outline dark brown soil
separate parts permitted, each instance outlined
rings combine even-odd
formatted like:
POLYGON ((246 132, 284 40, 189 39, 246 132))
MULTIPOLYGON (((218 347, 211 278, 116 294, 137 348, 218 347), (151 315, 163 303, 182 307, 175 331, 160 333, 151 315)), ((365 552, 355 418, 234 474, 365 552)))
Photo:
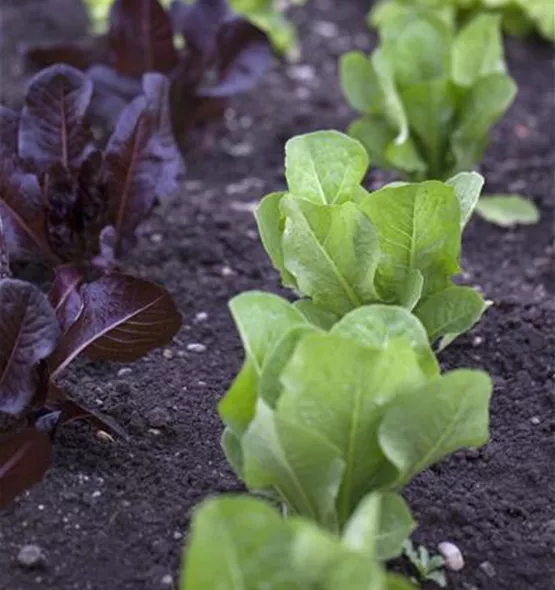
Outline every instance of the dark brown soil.
MULTIPOLYGON (((159 211, 142 230, 139 244, 127 262, 130 270, 165 284, 175 296, 186 323, 170 349, 156 352, 132 366, 82 365, 68 374, 67 383, 73 391, 118 419, 131 433, 130 444, 100 442, 84 426, 67 429, 57 444, 55 465, 45 480, 0 516, 0 590, 153 590, 177 587, 179 562, 192 508, 208 495, 242 489, 226 463, 219 446, 221 427, 215 407, 242 362, 242 349, 226 307, 229 297, 248 289, 280 290, 278 279, 259 244, 250 208, 262 195, 283 186, 283 144, 292 135, 320 128, 345 128, 352 115, 344 105, 336 78, 337 55, 354 46, 367 50, 373 41, 364 24, 367 1, 312 0, 310 7, 297 13, 305 52, 302 66, 277 65, 255 94, 238 102, 213 152, 189 154, 189 175, 177 203, 159 211), (20 547, 35 542, 45 551, 46 564, 33 572, 21 569, 16 559, 20 547), (208 349, 203 353, 188 352, 189 343, 203 343, 208 349)), ((549 590, 555 578, 555 315, 553 271, 554 166, 552 49, 538 41, 508 42, 509 65, 520 86, 518 101, 494 133, 484 168, 491 192, 521 192, 530 195, 543 209, 539 226, 502 231, 475 218, 466 233, 464 263, 468 282, 479 285, 495 303, 477 328, 450 347, 441 357, 446 367, 479 366, 492 373, 496 387, 491 409, 492 441, 481 450, 461 452, 420 476, 406 492, 420 523, 416 539, 431 548, 446 539, 460 546, 467 564, 462 572, 451 576, 450 587, 456 590, 549 590)), ((380 183, 384 177, 373 171, 368 183, 380 183)))

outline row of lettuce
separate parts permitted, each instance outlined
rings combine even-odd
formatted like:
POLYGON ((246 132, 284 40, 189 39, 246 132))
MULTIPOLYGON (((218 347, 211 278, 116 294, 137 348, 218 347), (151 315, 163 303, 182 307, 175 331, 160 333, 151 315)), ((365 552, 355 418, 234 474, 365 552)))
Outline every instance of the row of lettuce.
POLYGON ((357 141, 332 130, 292 138, 286 146, 287 192, 267 194, 256 211, 262 242, 283 280, 300 298, 294 302, 264 292, 247 292, 231 300, 231 311, 245 347, 245 363, 218 409, 225 426, 222 442, 226 456, 237 474, 258 498, 230 497, 208 500, 195 514, 184 567, 183 588, 349 588, 355 590, 411 588, 411 582, 386 571, 383 562, 399 555, 415 524, 401 491, 418 473, 459 448, 484 444, 488 437, 488 411, 492 385, 487 373, 464 368, 442 374, 432 346, 445 346, 477 321, 488 305, 474 289, 453 284, 452 277, 460 271, 461 234, 478 200, 483 180, 475 173, 461 173, 447 182, 397 183, 368 194, 361 184, 369 162, 365 148, 357 141))
MULTIPOLYGON (((484 178, 470 170, 482 159, 491 127, 511 105, 517 90, 504 65, 500 15, 478 14, 458 30, 454 14, 431 4, 423 8, 402 2, 385 2, 371 14, 380 31, 380 45, 369 58, 356 51, 342 57, 340 67, 342 85, 350 105, 363 115, 349 127, 350 137, 330 130, 295 137, 286 144, 286 191, 268 194, 255 212, 261 240, 282 281, 299 298, 293 302, 269 293, 248 292, 234 298, 229 305, 245 349, 245 363, 218 408, 225 427, 221 443, 229 463, 255 497, 235 496, 207 500, 195 513, 183 567, 182 590, 198 588, 269 588, 387 590, 411 588, 414 581, 389 572, 384 563, 399 555, 416 524, 401 491, 418 473, 461 447, 478 446, 487 441, 492 383, 485 371, 462 369, 442 373, 435 355, 477 322, 489 305, 475 289, 452 282, 460 272, 461 236, 474 211, 489 201, 479 200, 484 178), (395 171, 404 180, 370 193, 361 185, 370 162, 395 171)), ((505 207, 507 197, 488 197, 505 207)), ((528 223, 538 217, 528 209, 528 223)))
POLYGON ((69 395, 59 383, 75 358, 130 363, 171 342, 183 323, 171 295, 161 286, 122 272, 120 257, 136 243, 136 229, 158 205, 174 195, 186 170, 178 143, 204 117, 222 116, 231 95, 249 88, 269 66, 270 43, 262 31, 232 11, 225 0, 201 0, 189 5, 173 1, 171 14, 157 0, 115 1, 111 4, 109 32, 74 43, 56 43, 24 48, 26 66, 36 72, 29 81, 21 110, 0 106, 0 480, 0 508, 8 506, 14 498, 42 479, 52 463, 53 445, 61 428, 69 422, 85 420, 106 437, 129 437, 113 418, 92 408, 86 394, 78 398, 69 395), (14 264, 39 264, 38 281, 52 284, 48 296, 36 285, 12 276, 14 264), (207 72, 215 73, 215 83, 205 86, 207 72))

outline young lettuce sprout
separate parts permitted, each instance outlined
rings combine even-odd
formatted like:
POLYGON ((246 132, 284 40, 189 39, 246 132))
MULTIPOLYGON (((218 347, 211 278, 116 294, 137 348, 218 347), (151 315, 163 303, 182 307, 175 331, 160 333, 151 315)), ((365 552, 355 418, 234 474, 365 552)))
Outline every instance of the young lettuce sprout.
POLYGON ((301 302, 292 304, 275 295, 253 292, 240 295, 230 303, 246 352, 244 366, 220 404, 219 411, 226 426, 222 443, 228 460, 250 489, 287 505, 289 512, 309 518, 331 531, 342 531, 364 495, 377 491, 399 491, 423 469, 460 448, 484 444, 488 437, 488 408, 492 387, 490 378, 482 371, 458 370, 441 375, 422 324, 409 311, 398 306, 367 305, 350 312, 330 328, 325 326, 327 317, 315 314, 301 302))
POLYGON ((122 112, 105 148, 100 150, 94 143, 88 119, 93 93, 93 84, 83 73, 69 66, 57 65, 42 71, 30 81, 21 114, 0 106, 0 212, 4 220, 6 245, 13 260, 38 260, 52 267, 64 263, 72 263, 105 269, 114 265, 116 255, 133 240, 136 228, 151 212, 158 200, 162 200, 173 194, 184 171, 182 159, 173 139, 169 119, 164 107, 170 82, 160 74, 148 74, 143 79, 144 93, 132 101, 122 112))
POLYGON ((293 138, 286 145, 286 175, 288 190, 265 196, 255 214, 263 244, 284 284, 308 299, 303 306, 335 320, 362 306, 375 303, 399 305, 413 312, 425 326, 431 342, 449 343, 456 335, 469 330, 488 306, 473 288, 455 284, 452 279, 459 271, 462 233, 473 212, 483 184, 483 178, 475 173, 460 173, 446 182, 396 183, 369 194, 361 185, 369 163, 365 148, 356 140, 334 131, 321 131, 293 138))
POLYGON ((481 159, 487 145, 489 128, 499 119, 512 103, 517 91, 516 84, 506 71, 498 16, 485 14, 478 16, 458 33, 434 13, 424 12, 410 18, 402 15, 389 19, 380 30, 380 45, 369 58, 356 51, 342 55, 340 66, 341 85, 349 104, 363 115, 349 127, 349 133, 364 144, 373 163, 383 168, 396 171, 407 180, 446 179, 461 171, 472 170, 481 159))
MULTIPOLYGON (((363 115, 350 125, 349 134, 363 142, 373 163, 382 168, 396 171, 402 178, 413 181, 431 179, 445 180, 461 171, 471 170, 480 162, 488 144, 490 128, 499 120, 512 103, 517 91, 516 85, 506 70, 499 16, 485 13, 477 16, 457 33, 443 12, 430 7, 416 8, 403 4, 384 4, 379 13, 380 45, 369 58, 356 50, 341 56, 340 77, 344 93, 350 106, 363 115)), ((536 223, 540 215, 533 202, 519 195, 486 196, 477 204, 476 211, 487 220, 502 226, 536 223)))
POLYGON ((333 535, 306 518, 292 517, 284 520, 275 508, 263 500, 248 497, 230 496, 207 500, 195 511, 187 550, 184 557, 180 590, 216 590, 235 587, 249 589, 271 588, 275 590, 310 590, 317 588, 324 590, 415 590, 412 584, 403 577, 386 572, 380 563, 380 549, 392 539, 396 544, 400 531, 395 529, 395 516, 387 513, 387 506, 383 503, 388 494, 372 494, 363 500, 342 535, 333 535))

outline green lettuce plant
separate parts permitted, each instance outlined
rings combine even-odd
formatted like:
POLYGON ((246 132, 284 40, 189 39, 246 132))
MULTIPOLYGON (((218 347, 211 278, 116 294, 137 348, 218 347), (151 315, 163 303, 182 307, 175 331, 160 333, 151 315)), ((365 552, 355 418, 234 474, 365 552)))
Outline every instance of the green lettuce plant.
POLYGON ((402 576, 385 572, 380 562, 384 554, 390 553, 392 546, 398 547, 407 528, 405 521, 399 521, 396 507, 402 500, 394 494, 373 494, 363 500, 341 535, 331 534, 310 520, 298 517, 284 519, 272 506, 262 500, 243 496, 231 496, 207 500, 198 508, 193 517, 189 544, 184 560, 180 590, 260 590, 339 590, 414 590, 414 586, 402 576))
POLYGON ((364 144, 373 163, 383 168, 395 170, 404 178, 413 181, 428 179, 444 180, 463 170, 471 170, 480 160, 487 146, 489 129, 510 106, 516 94, 516 85, 506 71, 498 15, 481 14, 457 33, 439 16, 429 12, 392 17, 380 31, 380 45, 369 58, 356 50, 342 56, 340 64, 341 84, 349 104, 363 115, 349 127, 349 133, 364 144))
POLYGON ((419 472, 460 447, 482 445, 488 438, 488 405, 492 387, 489 377, 481 371, 457 370, 441 375, 423 327, 415 316, 401 307, 381 305, 365 306, 350 312, 329 329, 302 302, 292 304, 275 295, 253 292, 240 295, 231 302, 231 309, 246 351, 244 366, 218 408, 226 427, 222 443, 228 460, 250 489, 285 504, 290 512, 307 517, 334 532, 341 531, 366 494, 378 491, 398 492, 419 472))
POLYGON ((361 185, 369 163, 367 152, 358 141, 334 131, 323 131, 295 137, 286 144, 286 167, 287 191, 269 194, 261 201, 256 217, 263 244, 284 284, 309 300, 303 302, 303 307, 333 322, 356 308, 373 303, 398 305, 413 311, 425 326, 431 342, 441 340, 444 345, 458 334, 467 330, 479 319, 486 307, 484 300, 473 288, 453 284, 452 277, 460 272, 461 235, 479 197, 483 180, 477 173, 461 173, 446 182, 396 183, 369 194, 361 185))
POLYGON ((520 36, 530 34, 535 30, 545 38, 551 41, 555 41, 555 3, 551 0, 383 0, 376 4, 369 14, 369 25, 379 28, 400 14, 413 14, 417 11, 431 11, 440 16, 453 26, 466 21, 473 16, 484 11, 501 15, 503 27, 508 33, 520 36))

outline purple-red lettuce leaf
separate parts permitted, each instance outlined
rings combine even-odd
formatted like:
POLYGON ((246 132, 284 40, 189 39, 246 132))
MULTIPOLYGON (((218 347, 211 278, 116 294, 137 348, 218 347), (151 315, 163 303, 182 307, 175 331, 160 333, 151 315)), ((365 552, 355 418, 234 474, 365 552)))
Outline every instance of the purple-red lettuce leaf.
POLYGON ((155 348, 166 345, 170 342, 180 328, 182 320, 170 295, 166 290, 152 283, 123 274, 115 273, 104 276, 93 283, 83 285, 81 292, 84 308, 78 319, 61 338, 56 349, 48 361, 53 380, 76 357, 81 354, 92 360, 110 360, 124 362, 132 362, 145 355, 155 348))
POLYGON ((116 249, 120 248, 122 240, 132 235, 137 227, 150 213, 156 202, 156 184, 159 178, 161 166, 154 154, 151 140, 154 128, 153 118, 148 109, 146 98, 140 95, 130 103, 121 114, 116 127, 108 143, 105 153, 104 182, 110 201, 108 221, 115 229, 117 238, 116 249))
POLYGON ((105 35, 72 42, 49 42, 37 44, 22 44, 19 49, 27 68, 32 71, 38 71, 56 64, 66 64, 79 70, 85 71, 94 64, 108 61, 109 56, 107 39, 105 35))
POLYGON ((181 0, 174 0, 170 7, 171 20, 175 34, 182 34, 186 41, 187 49, 204 56, 211 56, 216 50, 216 40, 219 27, 229 17, 231 12, 227 0, 197 0, 192 4, 186 4, 181 0))
POLYGON ((32 174, 25 173, 14 165, 14 161, 10 159, 2 159, 0 163, 0 215, 3 220, 5 239, 8 251, 14 259, 25 260, 41 259, 55 262, 56 258, 49 245, 46 231, 45 210, 40 186, 37 177, 32 174))
POLYGON ((39 289, 28 283, 13 279, 1 279, 0 284, 0 412, 17 415, 24 411, 34 398, 41 383, 44 370, 41 361, 47 358, 54 351, 60 334, 60 330, 56 315, 47 298, 39 289))
POLYGON ((84 280, 81 271, 73 265, 69 264, 55 268, 55 277, 48 295, 48 299, 56 314, 62 332, 66 332, 69 328, 79 317, 83 309, 83 302, 80 293, 80 289, 84 280))
POLYGON ((85 119, 93 91, 93 83, 82 73, 73 67, 61 64, 47 68, 34 76, 27 90, 19 126, 18 146, 19 156, 25 161, 32 162, 39 172, 43 172, 56 163, 61 163, 65 168, 77 169, 92 149, 92 136, 85 119))
POLYGON ((0 280, 7 278, 11 278, 10 260, 4 233, 4 228, 2 218, 0 215, 0 280))
POLYGON ((197 92, 200 97, 229 97, 252 88, 269 68, 271 61, 271 47, 265 34, 249 22, 239 17, 234 17, 224 24, 218 33, 217 44, 217 59, 218 81, 215 85, 202 86, 197 92))
POLYGON ((53 164, 43 178, 43 193, 47 201, 47 238, 52 249, 61 260, 72 262, 90 261, 99 251, 99 236, 108 214, 109 201, 107 192, 101 181, 103 158, 100 152, 92 151, 77 172, 69 170, 59 163, 53 164))
POLYGON ((59 404, 61 411, 59 422, 59 426, 78 421, 83 421, 88 423, 93 429, 103 431, 109 434, 117 436, 125 440, 129 440, 129 436, 125 430, 121 427, 116 420, 106 414, 82 405, 74 400, 70 399, 66 399, 59 404))
POLYGON ((0 508, 6 508, 18 494, 41 481, 52 463, 52 445, 50 435, 46 432, 41 431, 33 426, 28 426, 22 431, 0 437, 0 508))
POLYGON ((4 106, 0 105, 0 159, 9 158, 16 158, 18 151, 18 136, 19 114, 12 110, 4 106))
POLYGON ((101 430, 110 434, 118 436, 125 440, 130 440, 127 432, 111 417, 101 412, 87 407, 68 396, 65 391, 57 387, 54 383, 50 383, 46 412, 54 415, 58 413, 58 418, 55 423, 54 428, 60 427, 71 422, 84 421, 97 430, 101 430))
POLYGON ((146 98, 148 109, 153 121, 153 132, 150 141, 150 149, 153 156, 160 164, 159 179, 156 184, 155 194, 159 200, 163 201, 177 191, 180 182, 185 177, 185 165, 174 136, 172 125, 170 101, 171 97, 171 84, 168 78, 161 74, 155 73, 149 73, 144 75, 142 80, 143 92, 146 98))
POLYGON ((108 35, 111 52, 111 60, 118 72, 122 74, 138 78, 148 71, 170 72, 175 66, 178 58, 173 39, 173 27, 169 16, 157 0, 115 0, 110 13, 110 26, 108 35))
POLYGON ((141 83, 140 79, 127 76, 119 73, 109 65, 97 64, 88 69, 86 75, 94 82, 94 92, 90 110, 91 118, 102 123, 107 129, 113 129, 117 123, 119 117, 126 106, 141 93, 141 83))

